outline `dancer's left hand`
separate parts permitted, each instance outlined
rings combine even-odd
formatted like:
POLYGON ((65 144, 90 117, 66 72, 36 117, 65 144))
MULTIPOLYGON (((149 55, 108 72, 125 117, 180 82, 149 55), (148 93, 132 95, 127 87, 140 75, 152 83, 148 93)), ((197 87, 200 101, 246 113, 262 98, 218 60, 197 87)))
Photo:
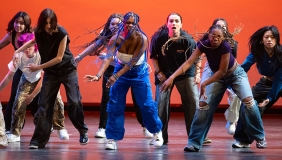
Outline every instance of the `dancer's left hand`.
POLYGON ((262 102, 257 105, 260 107, 264 107, 269 103, 269 99, 267 99, 262 102))

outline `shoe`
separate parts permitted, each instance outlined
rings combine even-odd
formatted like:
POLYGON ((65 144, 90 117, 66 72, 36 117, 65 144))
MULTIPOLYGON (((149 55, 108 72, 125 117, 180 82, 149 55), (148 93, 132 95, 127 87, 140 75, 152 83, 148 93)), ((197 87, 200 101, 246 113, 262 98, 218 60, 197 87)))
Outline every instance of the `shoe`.
POLYGON ((8 134, 7 137, 9 143, 14 142, 20 142, 20 136, 19 136, 12 134, 8 134))
POLYGON ((267 147, 267 143, 265 139, 265 138, 262 140, 258 140, 256 143, 256 147, 260 149, 268 148, 267 147))
POLYGON ((235 133, 236 127, 235 122, 227 122, 226 127, 227 133, 231 135, 234 135, 235 133))
POLYGON ((144 126, 143 128, 143 135, 148 138, 152 138, 153 136, 153 134, 148 131, 144 126))
POLYGON ((95 134, 95 138, 105 138, 106 137, 105 130, 104 128, 98 128, 97 132, 95 134))
POLYGON ((86 133, 82 133, 81 132, 79 141, 81 145, 86 145, 89 141, 88 134, 86 133))
POLYGON ((184 147, 184 151, 189 152, 199 152, 199 149, 198 149, 193 146, 187 145, 184 147))
POLYGON ((106 144, 105 149, 108 150, 117 150, 117 142, 115 140, 111 139, 109 139, 106 144))
POLYGON ((237 141, 231 145, 233 146, 231 147, 236 148, 250 148, 250 144, 243 142, 237 141))
POLYGON ((10 131, 5 131, 6 134, 10 134, 10 131))
POLYGON ((60 140, 69 140, 69 135, 66 129, 60 129, 62 130, 57 130, 58 138, 59 136, 60 140))
POLYGON ((53 126, 51 129, 51 133, 55 132, 54 131, 53 126))
POLYGON ((0 136, 0 146, 6 146, 4 147, 8 146, 8 140, 6 134, 2 136, 0 136))
POLYGON ((212 140, 207 137, 204 139, 204 140, 203 144, 207 144, 212 143, 212 140))
POLYGON ((40 148, 36 145, 30 144, 29 147, 29 149, 37 149, 40 148))
POLYGON ((150 142, 150 145, 154 145, 156 147, 161 147, 162 146, 164 141, 162 135, 162 131, 157 132, 159 133, 155 133, 153 138, 150 142))

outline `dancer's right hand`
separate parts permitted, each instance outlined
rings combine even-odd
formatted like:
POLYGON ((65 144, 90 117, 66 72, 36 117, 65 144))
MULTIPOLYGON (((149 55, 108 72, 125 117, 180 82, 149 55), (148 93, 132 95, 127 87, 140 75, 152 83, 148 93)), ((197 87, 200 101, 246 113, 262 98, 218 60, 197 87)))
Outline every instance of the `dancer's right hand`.
POLYGON ((86 80, 84 80, 86 83, 94 81, 98 81, 100 79, 95 75, 96 76, 89 75, 85 75, 84 78, 86 80))

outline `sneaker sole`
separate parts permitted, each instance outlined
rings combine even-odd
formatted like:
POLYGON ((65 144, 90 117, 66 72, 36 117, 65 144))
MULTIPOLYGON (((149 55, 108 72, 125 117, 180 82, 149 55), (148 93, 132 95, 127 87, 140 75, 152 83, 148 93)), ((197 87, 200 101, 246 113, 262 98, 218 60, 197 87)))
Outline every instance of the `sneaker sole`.
POLYGON ((89 137, 87 141, 88 142, 82 143, 79 144, 81 145, 86 145, 89 141, 89 137))
POLYGON ((96 135, 93 137, 98 138, 106 138, 106 136, 98 136, 96 135))
POLYGON ((241 147, 234 144, 232 144, 232 148, 250 148, 250 146, 243 146, 241 147))
POLYGON ((38 149, 40 147, 36 146, 32 145, 33 146, 29 146, 29 149, 38 149))

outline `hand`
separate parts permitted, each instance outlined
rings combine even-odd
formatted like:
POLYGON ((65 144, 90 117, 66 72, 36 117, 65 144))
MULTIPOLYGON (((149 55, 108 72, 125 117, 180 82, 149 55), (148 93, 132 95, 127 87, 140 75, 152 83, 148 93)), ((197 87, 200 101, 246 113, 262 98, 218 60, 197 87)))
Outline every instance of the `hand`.
POLYGON ((115 79, 112 75, 108 80, 106 84, 106 87, 109 88, 113 86, 116 81, 116 77, 115 79))
POLYGON ((12 60, 13 62, 14 68, 17 68, 18 67, 17 63, 18 65, 18 53, 15 53, 13 56, 12 60))
POLYGON ((173 79, 171 78, 169 78, 161 85, 160 90, 162 92, 164 92, 171 89, 173 83, 173 79))
POLYGON ((160 71, 157 75, 158 80, 161 82, 163 82, 167 79, 165 75, 161 72, 160 71))
POLYGON ((206 92, 206 87, 204 83, 202 83, 200 87, 200 99, 202 97, 206 100, 207 99, 206 92))
POLYGON ((200 75, 196 74, 194 78, 194 85, 195 85, 199 84, 201 80, 200 75))
POLYGON ((85 80, 84 80, 86 83, 94 81, 98 81, 100 79, 96 76, 88 75, 86 75, 84 76, 85 80))
POLYGON ((269 99, 267 99, 262 102, 257 105, 260 107, 264 107, 269 103, 269 99))
POLYGON ((23 68, 28 68, 30 72, 34 72, 40 70, 40 67, 39 66, 32 63, 29 63, 28 65, 23 68))
POLYGON ((233 100, 234 94, 231 90, 227 89, 226 90, 225 92, 228 96, 228 98, 231 103, 233 100))
POLYGON ((28 94, 22 96, 25 97, 24 102, 24 103, 28 105, 32 102, 34 97, 30 95, 26 95, 28 94))

